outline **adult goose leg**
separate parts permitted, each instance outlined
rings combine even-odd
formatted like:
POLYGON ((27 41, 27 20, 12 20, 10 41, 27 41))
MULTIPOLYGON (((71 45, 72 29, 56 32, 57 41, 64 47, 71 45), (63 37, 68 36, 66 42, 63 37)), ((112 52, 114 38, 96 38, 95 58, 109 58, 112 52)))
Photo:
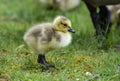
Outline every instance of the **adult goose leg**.
POLYGON ((110 12, 107 8, 106 6, 99 6, 100 12, 99 11, 100 18, 100 22, 99 22, 101 30, 103 36, 107 36, 108 32, 109 34, 110 28, 110 21, 111 23, 110 18, 110 12))
POLYGON ((92 5, 86 2, 85 2, 90 13, 90 14, 94 27, 96 31, 96 36, 97 36, 101 39, 103 39, 99 41, 103 41, 103 40, 105 36, 108 32, 110 29, 110 25, 109 27, 110 21, 110 13, 106 6, 99 6, 98 9, 99 7, 99 11, 97 11, 97 7, 92 6, 92 5))

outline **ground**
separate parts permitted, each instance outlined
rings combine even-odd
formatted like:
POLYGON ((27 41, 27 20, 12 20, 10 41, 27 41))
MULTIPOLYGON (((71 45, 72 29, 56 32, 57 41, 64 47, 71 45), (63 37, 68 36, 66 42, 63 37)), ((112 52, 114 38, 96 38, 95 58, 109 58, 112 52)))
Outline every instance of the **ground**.
POLYGON ((93 78, 94 81, 120 81, 120 50, 113 47, 115 46, 115 45, 120 43, 120 34, 114 24, 113 26, 110 33, 108 37, 105 41, 103 49, 98 47, 102 45, 97 41, 97 40, 95 36, 94 37, 95 31, 93 25, 89 16, 89 13, 84 3, 82 1, 81 4, 75 9, 70 11, 64 12, 63 12, 59 10, 48 10, 37 0, 0 0, 0 81, 54 81, 88 81, 93 78), (52 22, 53 20, 57 15, 63 15, 71 19, 72 23, 72 27, 76 30, 76 34, 72 34, 73 38, 72 43, 67 47, 57 50, 52 51, 47 54, 46 57, 48 59, 49 63, 53 64, 57 67, 55 69, 45 70, 41 69, 41 65, 38 64, 36 60, 37 59, 37 55, 32 49, 27 46, 23 40, 23 36, 26 30, 32 26, 39 23, 46 22, 52 22))

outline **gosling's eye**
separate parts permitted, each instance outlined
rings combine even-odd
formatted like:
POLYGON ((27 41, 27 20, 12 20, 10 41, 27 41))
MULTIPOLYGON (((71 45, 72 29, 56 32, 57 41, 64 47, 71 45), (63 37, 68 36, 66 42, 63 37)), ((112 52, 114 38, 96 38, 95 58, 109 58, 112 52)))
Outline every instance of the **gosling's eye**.
POLYGON ((67 27, 67 24, 62 24, 66 27, 67 27))
POLYGON ((68 25, 61 22, 61 23, 64 27, 68 27, 66 26, 68 25))

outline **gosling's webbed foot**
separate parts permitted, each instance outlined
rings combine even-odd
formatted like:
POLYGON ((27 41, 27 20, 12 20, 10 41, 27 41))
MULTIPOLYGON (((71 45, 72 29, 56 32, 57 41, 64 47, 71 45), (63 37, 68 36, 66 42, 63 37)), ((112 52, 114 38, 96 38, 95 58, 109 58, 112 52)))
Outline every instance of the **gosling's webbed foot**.
POLYGON ((46 66, 42 66, 44 67, 42 68, 46 70, 53 69, 56 67, 54 65, 50 65, 46 66))
POLYGON ((41 54, 39 54, 38 57, 37 62, 38 60, 38 63, 42 64, 42 68, 46 70, 52 69, 56 67, 53 65, 48 65, 46 60, 45 55, 41 54))

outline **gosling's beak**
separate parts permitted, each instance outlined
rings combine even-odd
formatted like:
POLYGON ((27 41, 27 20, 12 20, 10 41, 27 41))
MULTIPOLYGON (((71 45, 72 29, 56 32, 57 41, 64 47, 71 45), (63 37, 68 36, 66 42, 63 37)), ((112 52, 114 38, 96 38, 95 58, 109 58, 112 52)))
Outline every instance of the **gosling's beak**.
POLYGON ((73 30, 72 27, 69 27, 68 31, 74 33, 75 33, 75 32, 74 28, 73 30))

